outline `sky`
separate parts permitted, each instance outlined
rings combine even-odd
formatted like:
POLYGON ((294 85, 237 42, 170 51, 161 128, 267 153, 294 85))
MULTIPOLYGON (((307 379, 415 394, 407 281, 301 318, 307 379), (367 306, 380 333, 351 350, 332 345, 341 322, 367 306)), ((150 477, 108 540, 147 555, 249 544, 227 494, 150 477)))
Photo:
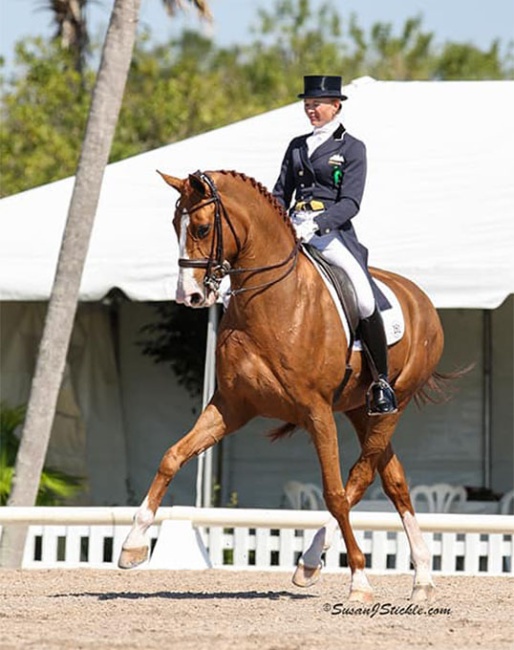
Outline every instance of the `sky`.
MULTIPOLYGON (((406 19, 418 15, 422 16, 424 30, 434 32, 436 43, 441 44, 448 40, 471 43, 483 49, 488 48, 494 39, 500 39, 505 49, 508 42, 514 39, 514 0, 331 0, 343 18, 348 18, 352 12, 356 14, 360 26, 366 30, 378 21, 391 23, 396 30, 403 26, 406 19)), ((257 9, 262 8, 270 11, 277 0, 208 0, 215 21, 209 29, 200 23, 191 8, 170 19, 163 10, 161 0, 142 0, 141 23, 151 28, 155 42, 162 42, 180 33, 183 28, 204 29, 218 44, 223 46, 251 41, 253 37, 250 28, 258 25, 257 9)), ((8 71, 13 59, 14 42, 26 37, 39 35, 47 38, 52 35, 51 13, 44 9, 45 0, 0 0, 0 55, 5 58, 8 71)), ((88 20, 92 34, 102 34, 107 25, 114 0, 92 0, 88 12, 88 20)), ((310 0, 313 9, 323 4, 325 0, 310 0)))

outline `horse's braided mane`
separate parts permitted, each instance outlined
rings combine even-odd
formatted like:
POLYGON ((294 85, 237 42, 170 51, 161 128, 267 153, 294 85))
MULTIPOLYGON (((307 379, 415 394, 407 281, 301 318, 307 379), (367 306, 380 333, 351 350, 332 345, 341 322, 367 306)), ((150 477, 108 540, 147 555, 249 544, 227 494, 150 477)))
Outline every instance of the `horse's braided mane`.
POLYGON ((275 210, 293 234, 296 241, 296 233, 294 229, 287 213, 283 206, 267 188, 254 178, 243 173, 233 170, 218 170, 218 173, 224 175, 230 175, 231 177, 240 179, 246 183, 250 183, 268 202, 275 210))

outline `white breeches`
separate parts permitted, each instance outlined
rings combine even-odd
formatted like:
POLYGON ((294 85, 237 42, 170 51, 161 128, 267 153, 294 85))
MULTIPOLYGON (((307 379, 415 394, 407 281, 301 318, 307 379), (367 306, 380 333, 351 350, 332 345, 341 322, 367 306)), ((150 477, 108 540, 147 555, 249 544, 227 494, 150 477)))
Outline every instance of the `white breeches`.
POLYGON ((291 219, 298 236, 305 241, 317 248, 329 262, 342 269, 347 273, 355 289, 357 299, 360 319, 366 318, 372 315, 375 309, 375 297, 367 276, 359 263, 338 237, 336 231, 328 234, 319 236, 312 234, 318 228, 312 219, 321 212, 312 212, 306 211, 293 213, 291 219))
POLYGON ((355 289, 357 299, 360 319, 366 318, 372 315, 375 309, 375 297, 367 276, 359 263, 352 254, 340 240, 335 232, 320 236, 313 236, 309 239, 309 243, 319 250, 328 261, 346 272, 355 289))

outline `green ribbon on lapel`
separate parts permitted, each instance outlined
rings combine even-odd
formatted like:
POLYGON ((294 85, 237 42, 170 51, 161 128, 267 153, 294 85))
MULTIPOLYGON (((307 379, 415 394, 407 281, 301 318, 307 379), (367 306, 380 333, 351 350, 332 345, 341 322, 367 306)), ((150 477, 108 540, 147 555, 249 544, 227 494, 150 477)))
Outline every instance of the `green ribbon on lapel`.
POLYGON ((339 168, 338 166, 333 168, 332 173, 332 178, 335 186, 338 187, 342 184, 343 178, 343 173, 340 167, 339 168))

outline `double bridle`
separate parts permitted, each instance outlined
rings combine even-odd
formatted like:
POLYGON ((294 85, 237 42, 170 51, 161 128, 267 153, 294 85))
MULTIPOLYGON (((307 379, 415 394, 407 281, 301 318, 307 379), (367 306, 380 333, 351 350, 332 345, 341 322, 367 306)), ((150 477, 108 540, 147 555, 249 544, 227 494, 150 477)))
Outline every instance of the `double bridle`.
POLYGON ((229 295, 236 295, 240 293, 262 289, 270 286, 282 280, 294 270, 301 242, 297 241, 290 254, 284 260, 273 265, 249 268, 232 268, 230 263, 224 257, 223 234, 223 219, 227 224, 236 243, 237 250, 236 259, 241 250, 241 244, 239 238, 222 201, 215 184, 208 174, 197 170, 193 175, 205 183, 211 191, 211 196, 191 209, 186 211, 189 215, 209 205, 214 203, 214 230, 211 243, 211 249, 208 258, 192 260, 184 257, 178 260, 179 267, 183 268, 206 269, 203 283, 206 288, 214 292, 218 291, 222 279, 227 275, 246 273, 254 274, 283 267, 291 263, 290 265, 280 277, 260 285, 230 290, 229 295))

